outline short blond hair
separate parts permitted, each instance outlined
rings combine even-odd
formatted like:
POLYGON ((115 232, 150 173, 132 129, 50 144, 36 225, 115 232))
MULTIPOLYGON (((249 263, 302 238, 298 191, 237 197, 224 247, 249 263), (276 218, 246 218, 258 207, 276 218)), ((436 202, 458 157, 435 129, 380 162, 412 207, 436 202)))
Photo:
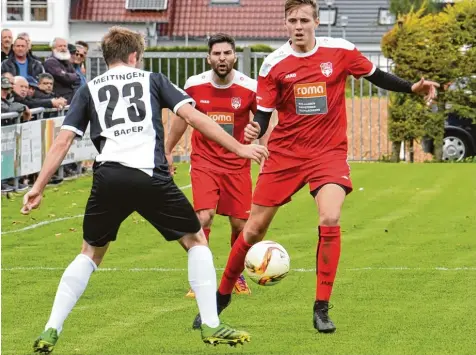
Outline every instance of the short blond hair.
POLYGON ((313 15, 314 19, 318 19, 318 6, 316 2, 316 0, 286 0, 285 5, 285 17, 287 17, 288 13, 298 7, 304 5, 309 5, 313 7, 313 15))
POLYGON ((117 26, 113 26, 103 38, 101 43, 101 47, 104 59, 108 65, 110 65, 119 62, 127 63, 129 55, 135 52, 137 53, 136 58, 139 61, 143 54, 145 49, 145 41, 141 34, 123 27, 117 26))

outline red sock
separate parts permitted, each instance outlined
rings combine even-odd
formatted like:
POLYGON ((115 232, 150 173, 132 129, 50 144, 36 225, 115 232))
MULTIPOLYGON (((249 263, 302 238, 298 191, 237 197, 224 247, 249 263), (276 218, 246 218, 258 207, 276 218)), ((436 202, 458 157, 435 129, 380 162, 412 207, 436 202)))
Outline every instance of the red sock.
POLYGON ((339 226, 319 226, 319 239, 316 256, 316 300, 329 301, 331 294, 337 270, 340 255, 341 243, 341 235, 339 226))
POLYGON ((230 243, 232 243, 229 245, 233 246, 235 242, 239 235, 239 234, 240 233, 236 234, 232 232, 231 235, 230 243))
POLYGON ((223 295, 228 295, 232 293, 235 284, 240 275, 244 269, 244 263, 246 255, 251 246, 245 241, 243 236, 243 232, 241 232, 232 247, 225 270, 223 274, 219 288, 219 293, 223 295))
POLYGON ((211 229, 210 228, 206 228, 205 227, 201 228, 203 229, 207 242, 209 242, 209 237, 211 229))

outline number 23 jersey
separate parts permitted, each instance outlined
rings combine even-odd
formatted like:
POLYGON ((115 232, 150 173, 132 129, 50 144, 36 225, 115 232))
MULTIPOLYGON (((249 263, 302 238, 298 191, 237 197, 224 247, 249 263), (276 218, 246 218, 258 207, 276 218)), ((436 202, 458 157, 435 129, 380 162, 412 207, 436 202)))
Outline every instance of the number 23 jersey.
POLYGON ((91 139, 99 153, 96 158, 96 162, 116 162, 128 167, 139 169, 152 176, 154 168, 168 177, 168 167, 164 152, 164 130, 162 122, 162 109, 167 108, 176 113, 181 106, 188 103, 195 104, 194 100, 183 91, 170 82, 164 75, 145 71, 127 66, 120 66, 111 69, 82 86, 75 95, 61 129, 71 130, 82 137, 89 123, 91 139))

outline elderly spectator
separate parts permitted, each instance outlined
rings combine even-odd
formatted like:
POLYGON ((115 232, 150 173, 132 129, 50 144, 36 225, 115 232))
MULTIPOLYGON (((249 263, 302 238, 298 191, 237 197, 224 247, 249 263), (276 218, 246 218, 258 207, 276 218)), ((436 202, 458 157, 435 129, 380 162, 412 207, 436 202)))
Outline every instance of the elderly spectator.
POLYGON ((9 57, 13 53, 12 50, 12 46, 13 36, 11 30, 7 29, 3 29, 1 32, 1 48, 2 46, 1 60, 2 62, 9 57))
POLYGON ((34 59, 39 61, 42 62, 42 59, 33 54, 32 49, 32 44, 31 39, 28 33, 27 32, 23 32, 19 34, 18 33, 18 37, 22 37, 23 38, 27 41, 28 55, 34 59))
POLYGON ((2 62, 1 69, 2 72, 9 72, 16 76, 21 76, 25 78, 29 76, 36 77, 45 71, 40 61, 36 60, 28 55, 28 45, 26 40, 22 37, 18 37, 13 44, 13 55, 12 55, 4 61, 2 62))
POLYGON ((20 76, 16 76, 13 87, 13 91, 14 101, 21 103, 31 108, 36 108, 40 107, 49 108, 55 108, 62 109, 66 104, 66 100, 63 98, 45 99, 41 99, 29 98, 28 95, 29 84, 27 80, 20 76))
POLYGON ((66 40, 59 38, 55 38, 52 43, 52 55, 46 59, 44 64, 46 72, 50 73, 54 78, 54 93, 67 99, 69 103, 74 95, 75 88, 79 87, 80 82, 80 78, 70 62, 71 55, 68 49, 68 44, 66 40))
MULTIPOLYGON (((1 113, 7 113, 14 112, 22 114, 22 120, 27 121, 31 119, 31 113, 29 109, 26 105, 19 103, 13 102, 12 89, 12 85, 6 77, 2 76, 1 81, 1 113)), ((14 124, 14 119, 4 119, 0 121, 2 126, 14 124)))

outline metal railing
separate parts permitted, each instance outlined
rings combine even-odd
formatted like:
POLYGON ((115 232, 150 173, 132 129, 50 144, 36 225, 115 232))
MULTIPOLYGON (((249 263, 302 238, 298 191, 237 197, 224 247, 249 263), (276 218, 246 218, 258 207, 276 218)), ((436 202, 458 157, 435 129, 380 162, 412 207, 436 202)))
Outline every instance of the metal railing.
MULTIPOLYGON (((388 121, 388 95, 386 91, 375 87, 365 79, 356 79, 351 76, 348 80, 346 88, 346 101, 349 150, 348 159, 354 161, 374 161, 390 154, 391 146, 387 133, 388 121)), ((206 59, 208 52, 145 52, 142 65, 144 69, 165 74, 174 84, 180 87, 184 86, 185 82, 189 77, 210 69, 206 59)), ((236 68, 251 77, 257 79, 259 70, 264 60, 270 53, 258 52, 251 52, 249 48, 245 48, 243 52, 238 52, 236 68)), ((105 72, 107 68, 100 52, 91 50, 86 61, 87 76, 89 80, 105 72)), ((379 52, 364 52, 363 54, 378 67, 385 71, 392 71, 392 62, 386 58, 379 52)), ((188 159, 190 152, 190 131, 187 130, 185 139, 182 144, 180 155, 184 155, 181 159, 188 159)), ((170 128, 171 113, 165 113, 164 123, 166 134, 170 128)), ((49 52, 34 53, 42 57, 50 56, 49 52)))
MULTIPOLYGON (((61 109, 53 108, 38 108, 30 109, 31 114, 32 118, 29 122, 38 120, 42 120, 45 113, 57 113, 56 117, 60 117, 64 116, 69 109, 69 105, 68 105, 61 109)), ((21 118, 24 113, 9 112, 11 113, 2 113, 0 117, 2 121, 7 120, 15 120, 7 125, 2 125, 2 132, 4 127, 10 127, 14 125, 20 125, 28 122, 21 122, 21 118)), ((19 185, 19 181, 22 176, 14 176, 13 179, 13 186, 16 190, 19 185)), ((58 177, 63 179, 64 175, 64 169, 62 165, 58 171, 58 177)), ((2 156, 4 152, 3 145, 3 133, 2 136, 2 156)), ((80 171, 81 167, 78 163, 78 171, 80 171)), ((11 179, 10 177, 6 180, 11 179)), ((2 161, 3 163, 3 156, 2 161)))

